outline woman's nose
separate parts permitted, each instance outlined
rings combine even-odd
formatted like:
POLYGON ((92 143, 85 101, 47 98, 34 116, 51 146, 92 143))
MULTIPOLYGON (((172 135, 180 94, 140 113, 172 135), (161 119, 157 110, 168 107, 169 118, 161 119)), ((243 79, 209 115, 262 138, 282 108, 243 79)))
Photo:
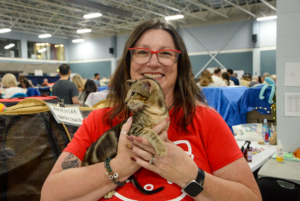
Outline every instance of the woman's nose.
POLYGON ((152 54, 152 55, 148 63, 148 66, 152 67, 151 66, 155 67, 160 65, 159 61, 158 60, 158 55, 156 54, 152 54))

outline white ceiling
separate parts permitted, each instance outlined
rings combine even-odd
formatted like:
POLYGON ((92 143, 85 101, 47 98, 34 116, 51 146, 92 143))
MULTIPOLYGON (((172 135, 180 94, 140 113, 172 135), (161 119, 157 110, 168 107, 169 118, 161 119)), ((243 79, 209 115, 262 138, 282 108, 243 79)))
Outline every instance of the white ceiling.
POLYGON ((145 20, 156 18, 164 18, 165 16, 183 14, 185 18, 176 22, 171 22, 176 26, 182 25, 186 27, 199 26, 208 24, 223 23, 240 20, 244 20, 250 17, 256 18, 257 17, 276 15, 276 0, 0 0, 0 28, 10 28, 16 32, 35 34, 37 35, 45 33, 49 33, 58 38, 96 38, 115 35, 128 34, 136 25, 145 20), (84 19, 82 15, 99 11, 103 14, 101 18, 88 19, 84 19), (92 33, 81 34, 77 34, 76 29, 88 28, 92 29, 92 33))

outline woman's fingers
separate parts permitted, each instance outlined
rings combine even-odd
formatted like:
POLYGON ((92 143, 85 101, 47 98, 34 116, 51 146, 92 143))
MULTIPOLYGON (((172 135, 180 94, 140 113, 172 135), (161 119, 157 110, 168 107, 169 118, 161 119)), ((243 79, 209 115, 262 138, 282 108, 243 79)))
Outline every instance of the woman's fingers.
POLYGON ((157 125, 153 128, 151 129, 154 131, 158 134, 160 134, 162 131, 167 125, 170 120, 169 116, 168 118, 167 118, 162 121, 157 125))
POLYGON ((129 130, 130 130, 132 123, 132 117, 130 117, 126 120, 128 121, 124 124, 123 125, 121 130, 121 134, 128 134, 129 130), (124 133, 125 132, 127 133, 124 133))

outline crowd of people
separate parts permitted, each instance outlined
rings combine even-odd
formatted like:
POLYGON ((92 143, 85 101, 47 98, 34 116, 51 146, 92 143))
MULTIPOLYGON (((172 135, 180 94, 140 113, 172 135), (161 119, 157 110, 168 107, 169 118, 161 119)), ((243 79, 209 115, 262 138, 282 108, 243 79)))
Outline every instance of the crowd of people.
POLYGON ((270 75, 269 73, 265 72, 262 77, 257 75, 255 75, 245 74, 240 77, 238 77, 237 73, 234 73, 232 69, 226 69, 228 70, 222 69, 218 68, 218 67, 214 69, 213 73, 212 73, 208 70, 204 70, 201 72, 201 76, 198 78, 197 85, 200 89, 204 87, 217 87, 236 86, 240 86, 253 87, 254 85, 261 84, 266 84, 265 79, 267 77, 269 77, 273 79, 276 84, 276 75, 270 75))

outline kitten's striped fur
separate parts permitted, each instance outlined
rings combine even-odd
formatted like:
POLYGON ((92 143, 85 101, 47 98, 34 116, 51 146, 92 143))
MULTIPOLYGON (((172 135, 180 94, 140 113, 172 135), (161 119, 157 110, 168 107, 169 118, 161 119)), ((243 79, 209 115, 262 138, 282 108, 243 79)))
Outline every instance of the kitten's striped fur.
MULTIPOLYGON (((164 156, 167 154, 167 149, 163 142, 152 129, 155 126, 164 119, 169 116, 169 112, 166 106, 163 92, 160 86, 156 80, 149 78, 144 78, 139 80, 128 80, 132 84, 130 89, 127 94, 125 101, 130 109, 135 112, 132 117, 133 119, 132 125, 128 135, 132 135, 140 137, 146 137, 153 146, 157 155, 164 156)), ((101 137, 88 148, 83 161, 82 166, 85 166, 105 161, 109 158, 114 158, 117 153, 118 142, 122 126, 126 121, 125 119, 123 122, 105 132, 101 137)), ((164 188, 162 187, 152 191, 148 191, 141 187, 135 178, 131 175, 130 179, 137 189, 146 194, 153 194, 160 191, 164 188)), ((104 198, 112 198, 111 192, 109 192, 104 198)), ((165 129, 166 131, 169 126, 169 122, 165 129)))

